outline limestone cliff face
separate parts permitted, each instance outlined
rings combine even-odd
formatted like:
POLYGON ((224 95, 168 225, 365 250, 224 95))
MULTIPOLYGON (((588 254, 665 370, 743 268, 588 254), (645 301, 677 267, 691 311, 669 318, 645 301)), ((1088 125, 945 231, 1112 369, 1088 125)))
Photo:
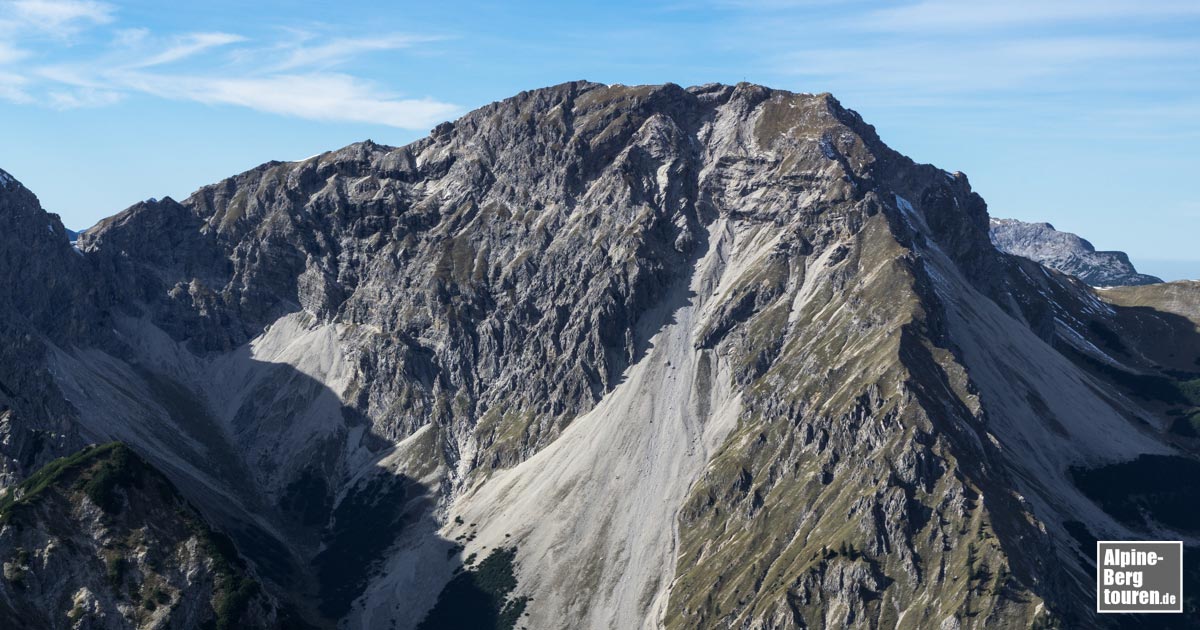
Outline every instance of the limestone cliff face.
POLYGON ((26 190, 0 190, 0 215, 26 228, 50 221, 44 237, 2 240, 7 264, 0 279, 24 301, 3 324, 34 377, 5 374, 2 453, 11 483, 59 452, 81 443, 121 440, 166 474, 214 526, 228 533, 272 595, 317 604, 300 608, 310 622, 348 627, 416 627, 436 603, 436 621, 470 601, 502 602, 486 624, 538 627, 965 628, 1104 624, 1091 611, 1091 569, 1077 551, 1081 537, 1133 536, 1141 525, 1116 518, 1078 483, 1079 472, 1148 454, 1189 458, 1196 445, 1173 421, 1200 406, 1189 389, 1200 347, 1194 326, 1171 313, 1107 304, 1083 283, 992 247, 986 206, 963 176, 913 162, 883 144, 872 127, 828 95, 795 94, 756 86, 610 86, 579 82, 524 93, 480 109, 403 148, 362 143, 299 162, 271 163, 200 190, 187 199, 140 203, 81 234, 76 252, 26 190))
POLYGON ((1076 277, 1093 286, 1102 287, 1143 285, 1163 282, 1160 278, 1138 273, 1124 252, 1116 251, 1097 251, 1091 243, 1075 234, 1059 231, 1047 223, 1029 223, 1011 219, 993 219, 991 223, 991 238, 997 248, 1005 252, 1031 259, 1049 267, 1076 277))

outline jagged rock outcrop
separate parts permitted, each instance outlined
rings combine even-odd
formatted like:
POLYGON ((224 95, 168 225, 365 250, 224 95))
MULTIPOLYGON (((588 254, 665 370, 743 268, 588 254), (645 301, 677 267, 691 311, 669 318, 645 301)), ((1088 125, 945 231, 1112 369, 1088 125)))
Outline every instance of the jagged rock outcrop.
POLYGON ((481 108, 401 149, 364 142, 299 162, 272 162, 176 200, 142 202, 81 234, 77 253, 24 189, 0 191, 0 216, 25 228, 50 221, 44 237, 2 241, 5 290, 28 292, 10 331, 35 378, 3 373, 6 435, 54 435, 0 442, 10 481, 72 445, 120 439, 165 473, 216 528, 228 533, 272 595, 300 605, 307 621, 350 628, 416 627, 437 602, 437 618, 474 597, 471 584, 504 584, 492 625, 512 625, 516 609, 529 627, 960 628, 1112 625, 1094 614, 1091 567, 1077 549, 1085 536, 1118 539, 1164 523, 1123 520, 1101 509, 1113 501, 1077 484, 1081 472, 1145 456, 1194 457, 1196 444, 1174 418, 1190 417, 1200 346, 1194 325, 1168 312, 1107 304, 1082 282, 991 246, 986 206, 962 175, 915 163, 884 145, 872 127, 829 95, 793 94, 752 85, 612 86, 575 82, 530 92, 481 108), (481 556, 505 575, 452 577, 481 556))
POLYGON ((122 444, 91 446, 74 455, 51 462, 0 501, 0 557, 3 561, 3 578, 0 582, 0 624, 10 628, 296 628, 304 625, 263 591, 228 539, 212 531, 176 491, 170 482, 122 444))
POLYGON ((1161 283, 1161 279, 1154 276, 1138 273, 1126 253, 1118 251, 1097 251, 1091 243, 1075 234, 1058 231, 1050 223, 1029 223, 1011 219, 991 219, 991 238, 994 245, 1002 251, 1027 258, 1062 272, 1079 278, 1090 285, 1100 287, 1138 285, 1161 283))

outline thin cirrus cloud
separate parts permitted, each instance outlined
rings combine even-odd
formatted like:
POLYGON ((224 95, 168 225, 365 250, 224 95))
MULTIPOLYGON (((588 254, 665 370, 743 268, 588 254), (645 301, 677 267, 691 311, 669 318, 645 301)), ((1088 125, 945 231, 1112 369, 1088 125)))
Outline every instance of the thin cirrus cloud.
POLYGON ((1200 53, 1200 45, 1193 42, 1173 42, 1127 37, 1059 37, 1055 38, 998 40, 984 46, 960 46, 949 55, 946 46, 935 42, 889 42, 866 48, 828 48, 803 50, 785 54, 779 61, 779 69, 787 74, 821 77, 858 84, 859 90, 871 87, 930 93, 992 92, 1023 87, 1030 88, 1038 86, 1053 90, 1063 75, 1077 76, 1069 87, 1075 90, 1089 86, 1103 86, 1106 81, 1134 85, 1141 81, 1157 81, 1158 77, 1137 68, 1141 62, 1153 62, 1169 70, 1173 59, 1183 63, 1200 53), (1095 71, 1100 63, 1106 64, 1104 73, 1095 71))
POLYGON ((11 73, 0 71, 0 99, 19 104, 28 104, 33 102, 33 97, 26 91, 25 87, 28 81, 25 77, 11 73))
POLYGON ((341 121, 380 124, 409 129, 428 128, 459 113, 458 106, 430 99, 409 99, 399 98, 371 83, 352 76, 334 73, 278 74, 262 77, 218 78, 195 76, 176 76, 153 73, 124 72, 115 77, 125 88, 169 99, 180 99, 215 105, 234 105, 270 113, 324 121, 341 121))
POLYGON ((961 107, 967 102, 988 105, 998 97, 1034 99, 1046 96, 1083 95, 1105 96, 1102 100, 1089 99, 1098 107, 1139 99, 1144 93, 1194 102, 1194 82, 1187 81, 1200 69, 1200 42, 1180 26, 1200 23, 1200 3, 1195 0, 1164 0, 1154 3, 1126 0, 1015 0, 993 3, 967 3, 944 0, 919 0, 881 5, 852 13, 811 13, 800 3, 782 13, 749 15, 732 29, 732 42, 759 55, 762 64, 782 76, 802 77, 806 85, 850 97, 858 104, 919 107, 961 107))
POLYGON ((25 32, 36 32, 62 37, 70 36, 91 25, 106 24, 113 20, 114 8, 106 3, 89 0, 7 0, 0 3, 0 31, 9 34, 19 29, 25 32))
POLYGON ((0 0, 0 34, 9 39, 0 43, 0 100, 23 105, 40 105, 62 110, 115 105, 133 94, 214 105, 236 106, 267 113, 321 121, 378 124, 408 129, 425 129, 461 112, 458 106, 429 98, 407 98, 382 85, 332 68, 350 64, 361 55, 414 48, 437 40, 433 37, 400 33, 344 38, 322 38, 306 33, 285 41, 254 41, 236 33, 200 32, 157 37, 146 28, 116 28, 116 12, 109 4, 88 0, 0 0), (90 41, 103 41, 95 55, 68 54, 86 35, 99 35, 90 41))
POLYGON ((115 104, 123 100, 123 95, 117 91, 91 88, 79 88, 70 90, 53 90, 47 93, 47 97, 51 105, 57 109, 73 109, 87 107, 98 107, 115 104))
POLYGON ((921 0, 917 2, 875 10, 855 20, 857 27, 871 30, 913 32, 914 28, 921 31, 994 30, 1017 26, 1044 25, 1105 21, 1119 19, 1157 20, 1200 15, 1200 4, 1194 0, 1157 0, 1153 3, 1142 0, 1059 0, 1052 2, 1041 0, 1007 0, 1003 2, 961 2, 953 0, 921 0))
POLYGON ((0 65, 8 64, 20 60, 28 55, 27 51, 18 48, 7 42, 0 41, 0 65))
POLYGON ((185 59, 214 48, 245 41, 244 37, 234 34, 218 32, 207 32, 205 33, 191 33, 175 37, 170 44, 159 52, 129 66, 133 67, 142 68, 166 64, 185 59))
POLYGON ((306 67, 327 68, 342 64, 358 56, 374 52, 407 49, 423 44, 441 41, 440 37, 406 34, 392 34, 383 36, 351 38, 336 38, 326 42, 313 45, 302 45, 313 38, 308 34, 301 34, 300 42, 280 45, 277 54, 281 54, 281 59, 273 66, 274 70, 283 71, 306 67))

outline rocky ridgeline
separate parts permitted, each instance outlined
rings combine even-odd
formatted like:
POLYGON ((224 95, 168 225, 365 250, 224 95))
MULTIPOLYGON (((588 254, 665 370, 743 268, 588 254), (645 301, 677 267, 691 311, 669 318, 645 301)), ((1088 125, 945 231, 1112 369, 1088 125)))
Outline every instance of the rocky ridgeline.
POLYGON ((991 236, 993 244, 1002 251, 1027 258, 1067 274, 1075 276, 1092 286, 1102 287, 1143 285, 1163 282, 1160 278, 1138 273, 1124 252, 1116 251, 1097 251, 1090 242, 1072 233, 1058 231, 1050 223, 1029 223, 1011 219, 991 219, 991 236))

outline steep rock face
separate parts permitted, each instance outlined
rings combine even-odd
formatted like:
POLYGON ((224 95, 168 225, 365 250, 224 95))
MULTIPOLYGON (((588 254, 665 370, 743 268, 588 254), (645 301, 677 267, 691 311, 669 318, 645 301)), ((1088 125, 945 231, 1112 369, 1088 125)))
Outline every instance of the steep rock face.
POLYGON ((0 581, 0 623, 12 628, 243 628, 297 627, 293 618, 281 617, 275 602, 264 593, 226 537, 213 533, 168 481, 122 444, 91 446, 74 455, 51 462, 0 502, 0 556, 4 563, 4 579, 0 581))
POLYGON ((14 484, 46 462, 83 446, 74 420, 76 413, 63 399, 46 365, 46 340, 55 340, 62 343, 80 342, 104 327, 104 315, 95 305, 103 300, 104 285, 89 278, 87 262, 72 249, 58 216, 44 212, 33 193, 4 171, 0 171, 0 272, 3 295, 0 306, 0 396, 0 487, 14 484))
POLYGON ((1102 287, 1151 284, 1163 282, 1160 278, 1138 273, 1124 252, 1116 251, 1096 251, 1093 245, 1086 240, 1072 233, 1058 231, 1048 223, 1029 223, 1011 219, 992 219, 991 224, 991 238, 996 247, 1002 251, 1034 260, 1046 266, 1076 277, 1093 286, 1102 287))
MULTIPOLYGON (((1136 535, 1137 525, 1115 519, 1075 485, 1072 470, 1196 449, 1169 421, 1187 407, 1186 387, 1162 400, 1137 396, 1138 383, 1187 383, 1186 363, 1200 356, 1194 331, 1164 312, 1110 306, 1077 280, 991 247, 986 206, 961 175, 914 163, 884 145, 871 127, 828 95, 795 94, 753 86, 606 86, 579 82, 528 92, 473 112, 402 149, 362 143, 300 162, 269 163, 189 196, 141 203, 81 234, 78 255, 63 238, 4 242, 14 258, 49 251, 44 271, 4 281, 55 289, 57 268, 80 277, 66 297, 72 322, 23 322, 39 385, 21 384, 12 401, 42 390, 45 403, 10 407, 10 434, 57 425, 61 443, 121 439, 165 472, 214 525, 228 532, 272 592, 304 602, 307 619, 351 627, 416 627, 458 568, 475 557, 505 558, 504 592, 534 627, 1011 627, 1062 619, 1080 627, 1108 623, 1091 613, 1091 569, 1076 551, 1080 530, 1104 538, 1136 535), (1164 334, 1184 340, 1167 349, 1164 334)), ((455 578, 433 620, 453 609, 471 579, 455 578)), ((5 444, 14 479, 28 473, 15 446, 5 444)), ((46 221, 29 196, 22 225, 46 221)))
MULTIPOLYGON (((962 599, 938 598, 945 586, 912 570, 917 550, 933 563, 962 564, 966 551, 930 546, 905 522, 909 513, 940 508, 933 499, 919 509, 885 465, 873 472, 863 464, 904 452, 903 476, 937 499, 974 492, 953 479, 958 471, 944 463, 955 447, 945 442, 932 454, 935 430, 926 407, 943 392, 919 400, 905 381, 941 368, 916 346, 931 345, 906 231, 905 214, 915 212, 903 196, 926 200, 919 237, 943 239, 946 255, 975 275, 1003 262, 986 244, 986 214, 961 177, 911 163, 882 146, 870 128, 828 98, 703 87, 696 93, 717 105, 713 118, 696 128, 696 144, 707 149, 696 187, 717 218, 709 224, 675 301, 666 294, 670 312, 642 363, 594 411, 574 422, 556 443, 458 502, 463 521, 483 523, 477 528, 459 528, 477 538, 467 551, 512 540, 531 569, 522 576, 535 596, 529 607, 532 625, 554 627, 563 618, 582 619, 591 627, 632 627, 659 622, 681 627, 771 624, 888 624, 900 606, 922 598, 944 605, 911 617, 917 627, 966 607, 962 599), (792 606, 791 580, 810 575, 806 557, 791 565, 791 554, 806 556, 849 543, 870 551, 866 573, 843 566, 871 584, 810 592, 807 610, 792 606), (889 592, 909 591, 883 609, 871 603, 897 579, 881 563, 910 566, 908 583, 889 592), (893 500, 886 517, 870 502, 820 518, 836 502, 876 494, 893 500), (895 557, 887 532, 838 533, 850 522, 874 514, 900 547, 895 557), (869 419, 891 428, 868 440, 858 431, 869 419), (639 527, 640 521, 678 523, 678 531, 639 527), (679 556, 673 575, 657 568, 679 556), (803 455, 797 440, 808 440, 814 452, 803 455), (893 409, 908 396, 905 418, 893 409), (927 447, 908 444, 914 432, 927 447), (839 462, 850 472, 834 478, 839 462)), ((994 591, 980 604, 991 623, 1028 622, 1036 614, 1032 607, 993 605, 994 591)), ((959 430, 936 404, 934 419, 959 430)), ((997 544, 986 550, 990 558, 1004 555, 997 544)))

